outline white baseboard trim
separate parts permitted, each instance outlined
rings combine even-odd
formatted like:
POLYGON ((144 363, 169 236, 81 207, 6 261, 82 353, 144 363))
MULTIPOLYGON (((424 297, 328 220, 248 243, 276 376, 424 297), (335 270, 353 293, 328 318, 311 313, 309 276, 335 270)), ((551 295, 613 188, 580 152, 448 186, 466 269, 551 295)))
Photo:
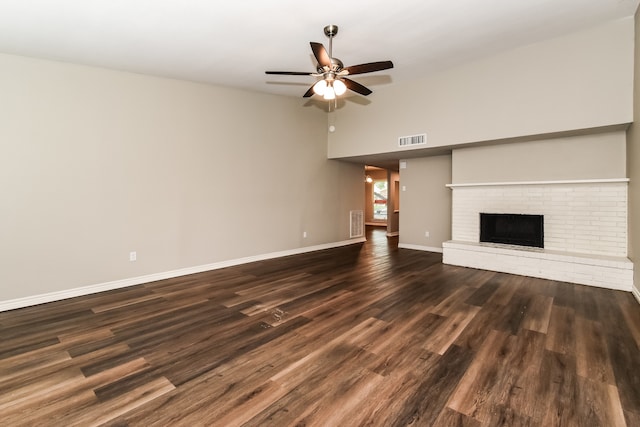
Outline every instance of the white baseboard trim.
POLYGON ((443 248, 441 247, 433 247, 418 245, 402 243, 398 243, 398 248, 410 249, 423 251, 432 252, 443 253, 443 248))
POLYGON ((81 296, 117 289, 151 282, 234 266, 254 262, 328 249, 366 242, 365 237, 354 239, 276 252, 223 261, 209 264, 185 268, 108 282, 75 288, 4 301, 0 301, 0 312, 51 302, 81 296))
POLYGON ((640 291, 637 287, 633 286, 632 289, 632 293, 636 299, 639 304, 640 304, 640 291))

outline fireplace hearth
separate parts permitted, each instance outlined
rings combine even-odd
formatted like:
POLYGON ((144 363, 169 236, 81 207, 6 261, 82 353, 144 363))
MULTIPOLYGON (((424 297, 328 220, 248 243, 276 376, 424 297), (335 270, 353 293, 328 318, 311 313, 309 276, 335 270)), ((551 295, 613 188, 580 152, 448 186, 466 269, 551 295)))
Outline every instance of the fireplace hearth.
POLYGON ((480 242, 497 243, 533 247, 544 248, 544 215, 514 214, 490 213, 480 213, 480 242))

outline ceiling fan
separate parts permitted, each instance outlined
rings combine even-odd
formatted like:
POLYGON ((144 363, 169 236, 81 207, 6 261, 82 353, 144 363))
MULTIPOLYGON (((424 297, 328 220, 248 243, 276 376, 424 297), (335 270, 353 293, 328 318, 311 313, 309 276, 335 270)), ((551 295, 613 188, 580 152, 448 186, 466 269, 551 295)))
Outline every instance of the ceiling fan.
POLYGON ((272 71, 266 71, 266 74, 285 75, 306 75, 323 78, 309 88, 303 96, 304 98, 311 97, 314 93, 323 97, 327 100, 331 100, 345 93, 348 89, 365 96, 372 94, 371 90, 359 83, 348 78, 346 76, 368 73, 393 68, 393 63, 390 61, 384 61, 374 62, 344 67, 343 62, 332 56, 332 42, 333 38, 338 32, 338 26, 334 25, 329 25, 324 28, 324 33, 329 39, 329 48, 328 53, 322 43, 310 42, 311 48, 318 64, 316 72, 272 71))

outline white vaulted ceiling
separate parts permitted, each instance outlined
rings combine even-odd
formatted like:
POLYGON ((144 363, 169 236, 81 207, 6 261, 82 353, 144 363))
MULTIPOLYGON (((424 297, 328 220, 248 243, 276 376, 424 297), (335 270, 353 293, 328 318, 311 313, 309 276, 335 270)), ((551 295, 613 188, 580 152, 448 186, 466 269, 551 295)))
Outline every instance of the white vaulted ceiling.
POLYGON ((374 90, 382 85, 416 78, 430 72, 511 48, 564 34, 614 19, 633 15, 640 0, 438 0, 358 1, 246 0, 228 1, 207 0, 0 0, 0 52, 50 59, 292 96, 301 96, 314 81, 312 76, 266 76, 264 70, 315 71, 309 41, 328 43, 322 29, 327 24, 338 24, 339 32, 334 40, 333 54, 347 65, 391 59, 395 65, 394 69, 354 78, 374 90))

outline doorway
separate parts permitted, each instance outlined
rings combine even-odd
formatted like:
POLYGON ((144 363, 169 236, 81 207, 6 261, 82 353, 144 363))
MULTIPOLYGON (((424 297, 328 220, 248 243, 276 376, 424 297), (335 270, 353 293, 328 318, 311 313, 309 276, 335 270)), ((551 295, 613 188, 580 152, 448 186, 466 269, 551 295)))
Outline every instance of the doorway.
POLYGON ((397 236, 399 229, 399 174, 397 170, 386 169, 367 165, 365 168, 365 225, 370 226, 384 228, 387 236, 397 236))
POLYGON ((382 222, 387 223, 388 215, 388 183, 387 179, 380 179, 378 180, 374 180, 372 184, 373 214, 373 222, 382 222))
POLYGON ((386 169, 370 166, 365 166, 365 225, 374 226, 386 227, 388 216, 388 174, 386 169))

